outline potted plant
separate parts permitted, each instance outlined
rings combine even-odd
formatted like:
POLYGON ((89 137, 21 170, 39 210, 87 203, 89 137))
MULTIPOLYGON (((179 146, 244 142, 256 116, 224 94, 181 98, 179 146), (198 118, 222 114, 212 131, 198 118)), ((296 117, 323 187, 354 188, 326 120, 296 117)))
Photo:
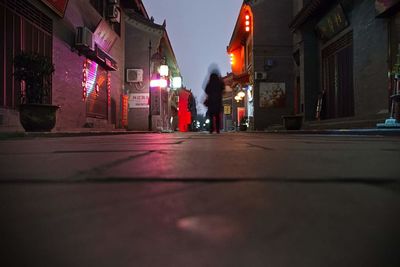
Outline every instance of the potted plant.
POLYGON ((284 126, 286 130, 300 130, 302 126, 303 118, 303 116, 301 115, 285 115, 283 116, 282 117, 284 126))
POLYGON ((16 81, 23 81, 25 85, 25 89, 23 94, 21 94, 21 103, 19 107, 20 113, 20 121, 26 132, 27 131, 40 131, 38 132, 50 131, 54 128, 56 120, 56 112, 59 107, 51 104, 50 94, 51 88, 51 76, 54 71, 54 66, 52 63, 50 58, 35 53, 27 52, 21 52, 14 57, 14 77, 16 81))
POLYGON ((246 117, 242 117, 239 124, 239 130, 242 131, 246 131, 248 127, 248 118, 246 117))

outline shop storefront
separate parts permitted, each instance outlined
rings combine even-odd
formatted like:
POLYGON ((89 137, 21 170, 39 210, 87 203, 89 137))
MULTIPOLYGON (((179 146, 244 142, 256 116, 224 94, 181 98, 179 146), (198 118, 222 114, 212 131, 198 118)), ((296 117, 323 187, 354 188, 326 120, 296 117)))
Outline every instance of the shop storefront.
POLYGON ((316 27, 318 31, 320 40, 323 43, 321 51, 322 63, 321 61, 322 75, 322 93, 319 97, 323 97, 323 107, 319 119, 329 119, 341 117, 349 117, 354 115, 354 104, 353 77, 352 73, 353 69, 353 34, 351 30, 347 30, 344 34, 341 34, 348 26, 348 22, 341 5, 337 5, 327 14, 320 20, 316 27), (334 37, 341 35, 338 39, 334 37))
MULTIPOLYGON (((21 83, 14 80, 13 73, 13 62, 14 56, 22 51, 36 53, 52 58, 53 27, 51 18, 46 15, 33 5, 26 1, 18 0, 0 0, 0 17, 2 21, 0 28, 0 63, 0 92, 0 127, 9 128, 13 130, 21 130, 17 111, 19 106, 24 99, 24 88, 21 88, 21 83)), ((50 94, 45 100, 48 104, 52 101, 51 89, 50 94)))
POLYGON ((386 41, 388 37, 385 22, 376 18, 376 13, 373 2, 367 1, 362 1, 352 4, 347 1, 333 1, 327 2, 311 1, 300 10, 293 20, 290 26, 295 34, 296 44, 293 56, 295 61, 296 85, 296 109, 303 113, 307 121, 329 121, 337 123, 344 122, 350 124, 352 120, 365 121, 365 126, 372 126, 387 113, 387 101, 388 97, 387 86, 387 45, 386 41))

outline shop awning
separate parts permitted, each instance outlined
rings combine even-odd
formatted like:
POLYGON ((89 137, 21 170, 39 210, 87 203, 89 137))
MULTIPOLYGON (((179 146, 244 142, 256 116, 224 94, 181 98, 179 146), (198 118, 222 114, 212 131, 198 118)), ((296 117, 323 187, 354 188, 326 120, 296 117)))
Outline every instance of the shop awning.
POLYGON ((91 50, 88 52, 86 56, 97 63, 105 69, 109 71, 114 71, 118 70, 117 62, 111 56, 96 45, 95 44, 95 48, 93 51, 91 50))
POLYGON ((233 81, 234 83, 238 83, 243 85, 244 84, 248 84, 250 81, 250 75, 247 73, 243 73, 239 75, 233 75, 233 81))
POLYGON ((333 0, 312 0, 305 4, 304 6, 295 17, 289 25, 289 27, 293 32, 297 29, 302 25, 319 10, 322 8, 327 6, 333 2, 335 1, 333 0))

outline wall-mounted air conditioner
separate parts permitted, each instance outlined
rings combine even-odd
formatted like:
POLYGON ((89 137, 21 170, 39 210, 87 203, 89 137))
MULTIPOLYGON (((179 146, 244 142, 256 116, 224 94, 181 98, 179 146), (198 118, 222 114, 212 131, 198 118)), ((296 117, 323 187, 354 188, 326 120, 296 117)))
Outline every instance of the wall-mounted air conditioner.
POLYGON ((265 72, 255 72, 255 80, 263 80, 267 79, 267 73, 265 72))
POLYGON ((77 27, 76 35, 75 40, 75 44, 77 47, 81 47, 88 48, 92 50, 94 49, 93 42, 93 34, 88 28, 84 27, 77 27))
POLYGON ((113 4, 114 5, 109 5, 107 8, 107 18, 112 22, 116 23, 120 23, 121 16, 120 11, 117 5, 113 4))
POLYGON ((129 83, 139 82, 143 82, 143 69, 126 69, 126 81, 129 83))

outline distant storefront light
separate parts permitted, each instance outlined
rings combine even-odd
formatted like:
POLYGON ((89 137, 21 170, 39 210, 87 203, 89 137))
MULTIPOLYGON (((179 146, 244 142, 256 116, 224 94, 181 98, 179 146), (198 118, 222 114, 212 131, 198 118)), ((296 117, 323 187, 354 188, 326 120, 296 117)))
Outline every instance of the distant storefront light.
POLYGON ((164 79, 157 79, 155 80, 151 80, 150 83, 150 87, 155 88, 153 87, 157 87, 166 88, 168 84, 166 80, 164 79))
POLYGON ((167 65, 161 65, 159 69, 159 74, 162 76, 168 76, 169 72, 169 69, 167 65))
POLYGON ((182 78, 180 77, 173 77, 172 82, 172 88, 174 89, 181 88, 182 86, 182 78))

